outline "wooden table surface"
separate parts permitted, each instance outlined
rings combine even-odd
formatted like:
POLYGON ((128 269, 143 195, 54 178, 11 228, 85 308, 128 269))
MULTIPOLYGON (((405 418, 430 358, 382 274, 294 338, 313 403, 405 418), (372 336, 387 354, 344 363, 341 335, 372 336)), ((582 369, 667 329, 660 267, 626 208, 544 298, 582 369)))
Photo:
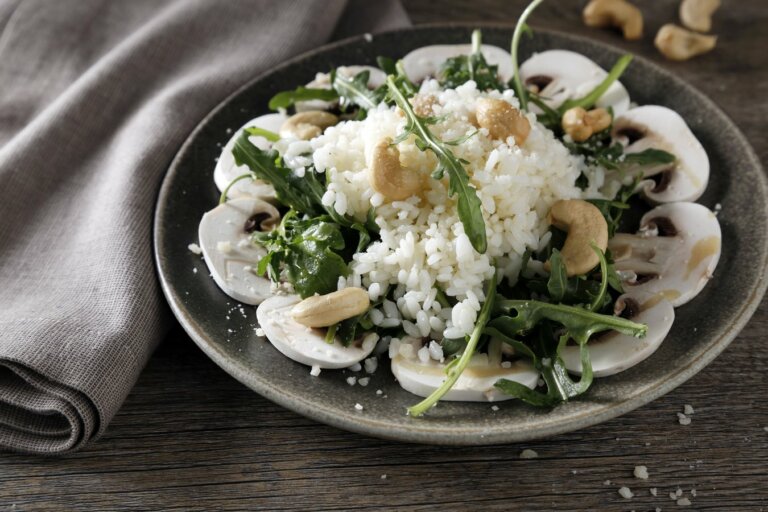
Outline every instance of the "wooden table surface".
MULTIPOLYGON (((213 364, 179 328, 175 328, 151 360, 136 387, 102 439, 88 449, 59 460, 4 454, 0 458, 0 510, 329 510, 334 509, 475 510, 673 510, 679 507, 668 495, 679 488, 691 502, 690 510, 768 510, 768 339, 768 301, 764 300, 751 322, 723 355, 698 375, 669 395, 622 417, 585 430, 527 444, 464 448, 410 445, 372 439, 321 425, 278 407, 245 388, 213 364), (687 403, 695 408, 690 426, 679 425, 677 415, 687 403), (632 476, 635 465, 646 465, 651 478, 643 481, 632 476), (519 453, 529 447, 539 454, 537 459, 522 460, 519 453), (621 486, 628 486, 636 496, 629 501, 617 493, 621 486)), ((768 140, 764 132, 768 115, 768 1, 724 0, 713 27, 720 39, 715 53, 684 63, 667 63, 654 50, 651 38, 661 24, 676 20, 677 0, 638 0, 646 17, 646 37, 640 42, 626 42, 610 31, 588 29, 580 23, 581 0, 550 0, 535 13, 532 25, 561 29, 606 41, 653 60, 685 78, 716 101, 746 133, 764 163, 768 160, 768 140)), ((404 3, 414 23, 481 20, 512 22, 527 2, 523 0, 458 0, 448 1, 408 0, 404 3)))

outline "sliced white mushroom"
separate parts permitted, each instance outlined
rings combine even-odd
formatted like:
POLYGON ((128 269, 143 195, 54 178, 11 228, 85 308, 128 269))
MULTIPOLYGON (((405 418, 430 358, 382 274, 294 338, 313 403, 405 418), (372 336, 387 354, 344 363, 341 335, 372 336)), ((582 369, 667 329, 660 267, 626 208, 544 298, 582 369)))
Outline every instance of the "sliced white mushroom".
POLYGON ((699 198, 707 187, 709 176, 709 160, 703 147, 679 114, 663 106, 647 105, 631 109, 615 119, 613 129, 614 138, 626 145, 625 153, 637 153, 650 148, 663 150, 675 155, 676 159, 674 163, 642 168, 644 177, 655 176, 658 180, 645 180, 640 184, 644 196, 654 203, 663 203, 683 201, 694 201, 699 198))
POLYGON ((653 209, 642 217, 639 232, 635 234, 619 233, 609 240, 608 246, 615 261, 615 267, 624 281, 625 289, 630 294, 645 292, 657 295, 669 301, 677 308, 695 297, 710 279, 718 262, 721 250, 721 229, 716 217, 708 208, 696 203, 681 202, 664 204, 653 209))
POLYGON ((375 347, 379 336, 372 332, 348 347, 344 347, 338 340, 331 344, 325 342, 325 331, 307 327, 295 321, 292 315, 292 309, 302 299, 295 295, 277 295, 266 300, 257 308, 257 321, 272 345, 284 355, 297 362, 310 366, 317 366, 322 369, 336 369, 349 367, 369 356, 375 347))
MULTIPOLYGON (((472 53, 472 46, 468 44, 461 44, 457 45, 435 45, 419 48, 410 52, 402 59, 405 72, 409 79, 415 83, 419 83, 428 78, 435 78, 443 64, 447 59, 463 55, 468 55, 472 53)), ((498 66, 497 70, 500 79, 504 82, 508 82, 513 75, 511 56, 506 50, 495 46, 482 44, 481 52, 488 64, 498 66)))
MULTIPOLYGON (((458 401, 489 402, 513 399, 493 386, 500 379, 506 379, 517 382, 532 389, 537 385, 539 374, 531 364, 522 360, 512 362, 510 367, 506 368, 497 363, 489 363, 487 354, 481 353, 475 355, 450 391, 440 399, 444 401, 458 401)), ((416 357, 406 357, 400 353, 391 359, 391 370, 401 387, 407 391, 421 397, 427 397, 441 385, 446 378, 445 364, 431 359, 423 361, 416 357)))
MULTIPOLYGON (((356 75, 364 71, 369 71, 368 88, 374 89, 384 84, 386 80, 386 73, 376 67, 368 66, 353 65, 351 66, 341 66, 336 68, 336 72, 348 78, 352 78, 356 75)), ((328 102, 320 100, 309 100, 295 103, 295 108, 297 112, 313 110, 328 110, 332 109, 336 106, 337 102, 328 102)), ((306 88, 327 89, 331 88, 330 73, 317 73, 316 78, 306 84, 306 88)))
MULTIPOLYGON (((260 116, 250 121, 236 131, 224 147, 220 155, 214 170, 214 180, 219 191, 223 192, 233 180, 249 171, 247 166, 237 166, 232 152, 235 142, 240 136, 243 129, 251 127, 258 127, 273 132, 277 134, 288 116, 278 113, 260 116)), ((274 198, 275 194, 273 187, 269 184, 259 180, 240 180, 229 189, 228 196, 232 198, 243 197, 258 197, 270 199, 274 198)), ((260 136, 250 136, 249 140, 256 146, 264 150, 269 149, 273 144, 265 138, 260 136)))
MULTIPOLYGON (((608 73, 595 62, 581 54, 565 50, 549 50, 533 55, 520 66, 520 75, 525 86, 536 91, 548 106, 556 108, 569 99, 577 99, 587 95, 604 80, 608 73)), ((629 109, 630 101, 628 92, 619 81, 615 81, 597 102, 595 106, 604 108, 611 107, 615 115, 620 115, 629 109)), ((542 113, 535 105, 531 105, 531 110, 537 113, 542 113)))
POLYGON ((271 229, 280 219, 279 213, 274 206, 260 199, 244 197, 223 203, 204 215, 199 226, 199 241, 205 261, 214 280, 224 293, 241 302, 253 305, 258 304, 272 295, 270 280, 257 275, 255 271, 259 260, 266 253, 262 247, 252 244, 250 240, 252 231, 271 229))
MULTIPOLYGON (((634 292, 618 297, 615 308, 615 313, 638 323, 647 325, 648 329, 646 337, 638 338, 613 331, 598 334, 587 343, 593 371, 595 377, 603 377, 618 373, 638 364, 655 352, 667 335, 674 321, 674 309, 671 303, 661 296, 646 292, 634 292)), ((582 370, 579 346, 569 344, 561 351, 561 356, 568 371, 580 375, 582 370)))

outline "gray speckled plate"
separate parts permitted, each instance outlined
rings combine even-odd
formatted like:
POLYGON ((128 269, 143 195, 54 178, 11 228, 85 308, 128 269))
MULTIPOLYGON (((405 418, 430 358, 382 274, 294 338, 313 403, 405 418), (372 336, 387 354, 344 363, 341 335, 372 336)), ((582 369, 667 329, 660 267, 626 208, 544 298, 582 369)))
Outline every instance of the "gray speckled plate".
MULTIPOLYGON (((416 47, 439 43, 463 43, 469 40, 472 27, 430 27, 386 33, 366 42, 362 37, 330 45, 295 59, 252 81, 220 104, 195 130, 172 162, 157 203, 154 238, 156 259, 163 290, 175 314, 194 341, 223 369, 261 395, 300 414, 337 427, 384 438, 440 444, 486 444, 527 440, 586 427, 630 411, 675 388, 701 370, 730 343, 755 310, 766 288, 768 215, 766 180, 756 156, 739 130, 712 101, 668 72, 638 57, 621 80, 637 103, 666 105, 680 113, 706 148, 711 160, 711 182, 701 202, 711 208, 720 203, 724 250, 714 278, 695 300, 678 310, 674 328, 657 352, 643 363, 616 376, 597 380, 587 395, 551 410, 538 410, 516 401, 504 402, 495 413, 487 403, 442 403, 425 418, 407 418, 404 407, 419 400, 397 386, 384 360, 367 387, 349 386, 345 381, 350 372, 325 370, 319 378, 309 376, 309 369, 282 356, 267 341, 255 337, 255 308, 244 306, 241 313, 237 303, 220 292, 209 275, 203 261, 186 247, 197 240, 197 225, 203 213, 215 206, 218 196, 212 177, 215 160, 232 131, 253 117, 266 112, 268 99, 275 93, 307 82, 318 72, 343 64, 375 64, 376 55, 400 57, 416 47), (354 408, 356 402, 365 406, 361 413, 354 408)), ((564 48, 583 53, 608 69, 621 53, 614 48, 565 34, 537 30, 534 38, 523 42, 522 57, 547 49, 564 48)), ((512 32, 511 28, 484 27, 484 41, 506 48, 512 32)))

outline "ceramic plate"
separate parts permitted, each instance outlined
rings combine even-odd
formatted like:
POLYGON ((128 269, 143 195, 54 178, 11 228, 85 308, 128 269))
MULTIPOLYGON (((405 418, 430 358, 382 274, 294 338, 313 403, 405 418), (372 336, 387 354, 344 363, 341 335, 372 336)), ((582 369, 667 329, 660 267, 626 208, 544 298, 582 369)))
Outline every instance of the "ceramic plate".
MULTIPOLYGON (((472 26, 431 26, 386 33, 367 41, 361 37, 333 44, 297 58, 250 82, 223 102, 200 123, 176 156, 164 181, 156 209, 154 238, 156 259, 163 290, 178 320, 201 349, 228 373, 264 397, 298 413, 336 427, 383 438, 439 444, 486 444, 528 440, 586 427, 623 414, 665 394, 699 372, 731 342, 757 307, 768 283, 763 274, 768 265, 766 195, 766 180, 755 154, 739 130, 712 101, 670 73, 638 57, 621 79, 635 103, 665 105, 680 113, 707 150, 711 163, 711 182, 700 202, 711 208, 721 205, 722 255, 714 278, 694 301, 676 310, 676 321, 667 339, 653 356, 622 374, 597 380, 586 395, 550 410, 535 409, 517 401, 504 402, 496 412, 486 403, 442 403, 422 419, 405 416, 405 407, 420 400, 397 386, 384 359, 367 387, 347 385, 348 371, 324 371, 319 378, 310 376, 309 369, 284 357, 265 340, 256 337, 255 307, 241 306, 221 292, 213 282, 201 258, 188 251, 187 244, 197 241, 197 226, 202 214, 216 205, 218 194, 212 178, 215 160, 234 129, 267 110, 268 99, 277 92, 293 88, 338 65, 374 64, 377 56, 401 57, 414 48, 431 44, 468 42, 472 26)), ((523 38, 522 59, 537 51, 561 48, 583 53, 608 70, 621 53, 618 49, 566 34, 537 30, 533 39, 523 38)), ((507 48, 512 28, 484 27, 484 42, 507 48)))

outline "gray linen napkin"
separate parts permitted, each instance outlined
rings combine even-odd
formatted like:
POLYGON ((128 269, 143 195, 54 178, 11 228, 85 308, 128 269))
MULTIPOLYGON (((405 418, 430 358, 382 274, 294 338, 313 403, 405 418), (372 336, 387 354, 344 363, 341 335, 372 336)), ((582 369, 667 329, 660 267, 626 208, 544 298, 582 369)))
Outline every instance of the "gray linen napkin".
POLYGON ((233 90, 251 78, 290 57, 324 43, 334 35, 383 30, 409 23, 397 0, 381 1, 278 0, 271 1, 135 0, 120 3, 112 0, 0 1, 0 373, 0 448, 49 454, 74 451, 101 434, 126 397, 156 344, 164 337, 171 320, 157 285, 152 257, 151 234, 153 208, 160 182, 175 152, 200 119, 233 90))

